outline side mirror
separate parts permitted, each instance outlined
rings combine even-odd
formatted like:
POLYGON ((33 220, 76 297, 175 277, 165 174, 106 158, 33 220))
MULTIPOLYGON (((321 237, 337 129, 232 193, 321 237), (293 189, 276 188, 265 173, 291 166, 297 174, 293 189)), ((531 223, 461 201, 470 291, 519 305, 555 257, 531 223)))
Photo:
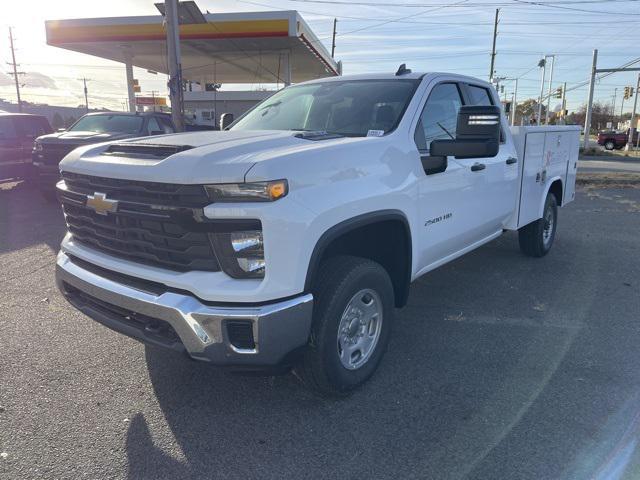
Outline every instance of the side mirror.
POLYGON ((234 120, 234 115, 231 113, 223 113, 220 118, 220 130, 225 130, 234 120))
POLYGON ((500 120, 500 108, 496 106, 462 106, 458 114, 456 136, 456 140, 433 140, 429 148, 431 156, 454 156, 459 159, 470 158, 486 158, 495 157, 499 150, 501 125, 500 120))

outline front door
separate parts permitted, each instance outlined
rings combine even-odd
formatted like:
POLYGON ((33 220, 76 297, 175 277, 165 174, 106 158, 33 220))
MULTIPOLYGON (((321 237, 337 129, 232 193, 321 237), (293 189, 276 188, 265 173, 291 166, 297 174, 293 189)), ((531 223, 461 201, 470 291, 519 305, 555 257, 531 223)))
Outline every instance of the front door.
MULTIPOLYGON (((448 258, 486 237, 481 197, 486 187, 485 171, 472 169, 466 160, 459 160, 449 157, 444 172, 424 174, 419 184, 419 210, 421 227, 420 238, 420 250, 418 256, 418 269, 422 272, 437 266, 448 258)), ((460 87, 456 82, 445 82, 436 85, 430 92, 426 101, 415 132, 415 140, 418 153, 421 157, 429 157, 429 146, 433 140, 440 139, 455 138, 458 112, 463 103, 460 87)))

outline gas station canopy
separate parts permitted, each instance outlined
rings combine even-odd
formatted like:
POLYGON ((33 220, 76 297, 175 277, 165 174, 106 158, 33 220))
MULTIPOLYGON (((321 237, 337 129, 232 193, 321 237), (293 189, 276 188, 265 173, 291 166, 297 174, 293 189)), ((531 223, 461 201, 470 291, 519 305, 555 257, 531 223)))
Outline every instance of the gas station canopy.
MULTIPOLYGON (((182 73, 183 80, 207 83, 293 83, 322 77, 338 75, 341 67, 334 60, 297 11, 266 12, 204 14, 205 23, 188 23, 179 25, 182 73)), ((55 20, 46 22, 47 44, 123 63, 158 72, 168 73, 166 35, 163 15, 150 16, 55 20)))

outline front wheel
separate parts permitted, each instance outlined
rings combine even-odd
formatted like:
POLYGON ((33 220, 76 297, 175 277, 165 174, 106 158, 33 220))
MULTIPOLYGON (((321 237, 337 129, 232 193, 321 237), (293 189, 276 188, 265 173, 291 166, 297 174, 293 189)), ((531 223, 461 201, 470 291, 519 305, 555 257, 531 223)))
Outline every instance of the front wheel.
POLYGON ((548 193, 546 200, 542 218, 529 224, 519 229, 519 243, 521 251, 527 255, 535 257, 541 257, 547 254, 551 248, 554 240, 557 227, 557 200, 554 194, 548 193))
POLYGON ((379 365, 389 340, 394 306, 394 295, 392 283, 385 269, 380 265, 370 260, 351 256, 332 257, 322 265, 314 290, 314 316, 309 344, 302 361, 297 370, 307 385, 325 395, 344 396, 371 377, 379 365))
POLYGON ((606 141, 604 144, 604 148, 607 150, 614 150, 615 146, 614 142, 612 141, 606 141))

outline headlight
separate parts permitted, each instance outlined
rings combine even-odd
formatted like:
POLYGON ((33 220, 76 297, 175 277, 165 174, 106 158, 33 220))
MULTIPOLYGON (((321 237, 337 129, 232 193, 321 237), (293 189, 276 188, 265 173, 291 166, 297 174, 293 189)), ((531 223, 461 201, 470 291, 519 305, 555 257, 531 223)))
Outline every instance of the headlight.
POLYGON ((204 185, 210 199, 215 202, 268 202, 277 200, 287 195, 288 191, 288 184, 286 180, 275 180, 277 181, 225 184, 204 185))
POLYGON ((43 150, 43 148, 42 143, 38 142, 35 142, 33 147, 33 151, 38 152, 44 151, 43 150))
POLYGON ((233 278, 263 278, 265 273, 265 266, 263 236, 261 230, 242 230, 238 231, 211 233, 210 236, 212 242, 222 270, 233 278))

